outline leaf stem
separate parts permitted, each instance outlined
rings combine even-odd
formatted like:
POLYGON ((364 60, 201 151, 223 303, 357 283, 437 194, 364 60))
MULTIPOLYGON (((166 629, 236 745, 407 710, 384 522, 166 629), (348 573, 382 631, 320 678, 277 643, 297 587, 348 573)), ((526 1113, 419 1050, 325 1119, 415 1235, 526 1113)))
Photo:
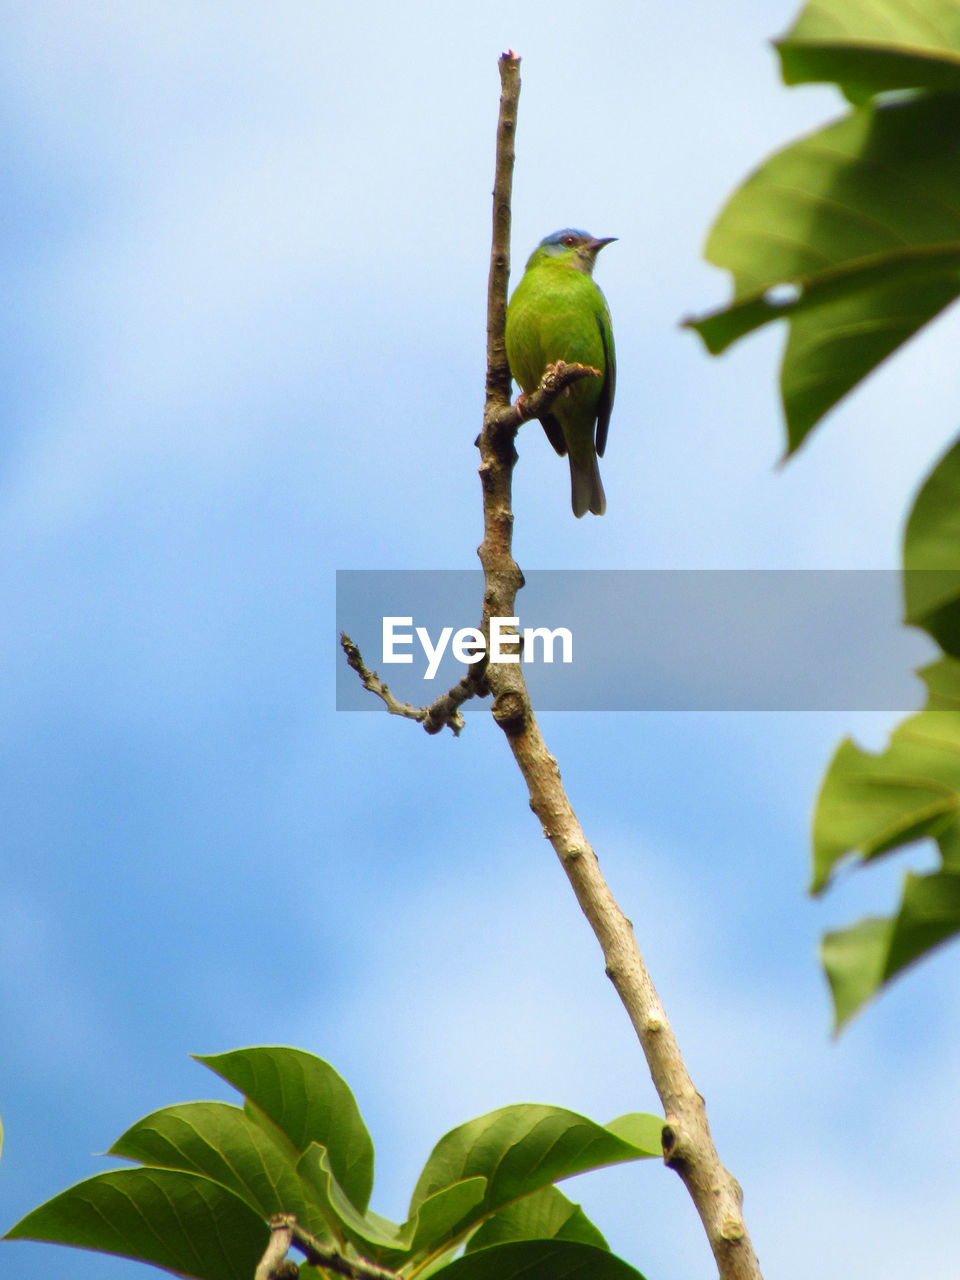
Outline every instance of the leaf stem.
POLYGON ((270 1218, 271 1239, 255 1273, 255 1280, 283 1280, 289 1272, 284 1269, 293 1266, 293 1275, 297 1275, 297 1267, 285 1259, 289 1248, 295 1245, 305 1256, 308 1263, 352 1280, 398 1280, 398 1273, 380 1267, 365 1260, 348 1259, 336 1249, 324 1244, 300 1226, 294 1215, 282 1214, 270 1218))

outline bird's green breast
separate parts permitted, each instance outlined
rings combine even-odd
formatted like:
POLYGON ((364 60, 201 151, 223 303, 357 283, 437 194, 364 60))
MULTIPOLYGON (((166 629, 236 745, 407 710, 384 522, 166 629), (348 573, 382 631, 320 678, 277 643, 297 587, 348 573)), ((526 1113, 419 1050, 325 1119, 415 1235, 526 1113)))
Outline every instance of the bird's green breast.
MULTIPOLYGON (((515 379, 527 393, 536 387, 547 365, 562 360, 590 365, 604 372, 606 364, 601 325, 607 316, 606 304, 602 294, 588 274, 548 261, 529 268, 516 288, 508 307, 505 336, 508 360, 515 379)), ((595 405, 601 393, 602 379, 586 379, 573 387, 582 410, 595 405)))

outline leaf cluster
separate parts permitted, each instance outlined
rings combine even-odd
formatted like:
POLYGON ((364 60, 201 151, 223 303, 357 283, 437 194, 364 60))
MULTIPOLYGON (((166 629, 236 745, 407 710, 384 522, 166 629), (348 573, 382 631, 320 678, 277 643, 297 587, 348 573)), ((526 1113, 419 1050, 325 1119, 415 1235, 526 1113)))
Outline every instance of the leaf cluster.
MULTIPOLYGON (((245 1095, 242 1107, 220 1102, 195 1102, 168 1107, 144 1117, 124 1133, 108 1152, 137 1166, 96 1174, 31 1211, 5 1238, 41 1240, 122 1255, 195 1280, 251 1280, 270 1239, 269 1218, 293 1214, 299 1226, 348 1264, 370 1263, 403 1277, 443 1276, 443 1280, 542 1280, 577 1275, 606 1280, 643 1280, 635 1270, 611 1254, 602 1235, 582 1211, 556 1188, 555 1181, 601 1166, 659 1155, 662 1119, 634 1113, 604 1126, 564 1109, 533 1104, 509 1106, 463 1124, 441 1138, 426 1161, 413 1192, 406 1222, 394 1223, 368 1209, 373 1183, 373 1145, 350 1089, 328 1063, 306 1052, 286 1047, 254 1047, 197 1059, 245 1095)), ((334 1273, 306 1262, 299 1267, 304 1280, 334 1273)))
POLYGON ((960 7, 947 0, 831 0, 806 6, 791 31, 776 44, 787 84, 833 81, 856 106, 844 117, 770 156, 734 193, 711 230, 704 253, 709 261, 732 272, 735 295, 728 306, 689 322, 715 355, 762 325, 785 318, 790 326, 779 379, 788 433, 787 454, 793 453, 827 412, 883 360, 960 294, 960 7))
MULTIPOLYGON (((811 0, 777 48, 785 83, 831 82, 853 106, 845 116, 773 155, 748 177, 722 210, 707 240, 706 257, 732 273, 734 294, 728 306, 689 322, 714 355, 765 323, 784 318, 789 330, 780 373, 789 457, 831 408, 896 349, 960 295, 960 3, 946 0, 811 0)), ((867 753, 848 740, 841 744, 825 776, 815 813, 813 891, 820 892, 851 855, 862 865, 924 837, 936 842, 941 864, 932 874, 906 876, 899 905, 890 917, 871 918, 825 936, 822 952, 839 1027, 903 967, 960 931, 960 861, 957 825, 960 801, 960 444, 954 444, 923 483, 907 523, 903 552, 905 620, 927 631, 945 652, 942 659, 920 673, 928 687, 927 709, 897 727, 885 752, 867 753)))

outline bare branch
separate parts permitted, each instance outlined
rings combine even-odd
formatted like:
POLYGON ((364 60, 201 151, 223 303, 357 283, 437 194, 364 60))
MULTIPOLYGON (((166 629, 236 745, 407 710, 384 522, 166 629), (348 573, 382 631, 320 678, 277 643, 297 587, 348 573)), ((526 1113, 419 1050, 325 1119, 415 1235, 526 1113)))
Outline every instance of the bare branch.
MULTIPOLYGON (((720 1162, 710 1134, 703 1100, 691 1081, 673 1033, 640 952, 631 925, 615 901, 563 787, 557 763, 544 742, 530 702, 520 664, 490 664, 485 678, 493 696, 492 713, 504 732, 527 785, 530 803, 562 864, 579 903, 600 944, 608 974, 634 1026, 665 1113, 663 1140, 665 1162, 680 1175, 699 1213, 722 1280, 761 1280, 759 1265, 743 1220, 741 1187, 720 1162)), ((541 388, 518 406, 510 406, 510 377, 505 365, 504 333, 514 135, 520 84, 518 58, 508 53, 499 60, 502 87, 496 170, 487 329, 488 366, 483 430, 479 438, 485 534, 478 552, 485 575, 484 619, 515 616, 515 599, 524 579, 512 556, 512 473, 516 458, 508 415, 520 413, 520 420, 537 413, 531 403, 541 388)))
POLYGON ((351 1280, 398 1280, 398 1273, 380 1267, 365 1260, 345 1258, 337 1249, 324 1244, 300 1226, 293 1215, 282 1214, 269 1219, 272 1235, 270 1244, 255 1274, 255 1280, 282 1280, 282 1273, 276 1270, 270 1271, 263 1270, 268 1257, 275 1253, 275 1242, 284 1243, 284 1256, 292 1244, 303 1253, 310 1264, 327 1270, 351 1280))
POLYGON ((485 662, 478 662, 457 685, 426 706, 416 707, 409 703, 399 701, 382 680, 365 666, 359 647, 342 631, 340 641, 349 666, 357 673, 365 688, 382 699, 389 713, 420 722, 428 734, 436 734, 448 726, 457 737, 466 725, 459 710, 462 703, 475 696, 485 696, 485 662))

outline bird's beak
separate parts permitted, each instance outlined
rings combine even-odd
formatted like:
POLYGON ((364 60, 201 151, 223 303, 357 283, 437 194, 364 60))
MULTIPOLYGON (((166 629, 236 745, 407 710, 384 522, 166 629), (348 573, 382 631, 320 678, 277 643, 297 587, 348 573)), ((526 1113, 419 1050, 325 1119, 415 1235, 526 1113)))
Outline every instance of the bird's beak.
POLYGON ((591 239, 585 247, 594 256, 605 246, 617 240, 617 237, 609 237, 605 238, 597 238, 591 239))

